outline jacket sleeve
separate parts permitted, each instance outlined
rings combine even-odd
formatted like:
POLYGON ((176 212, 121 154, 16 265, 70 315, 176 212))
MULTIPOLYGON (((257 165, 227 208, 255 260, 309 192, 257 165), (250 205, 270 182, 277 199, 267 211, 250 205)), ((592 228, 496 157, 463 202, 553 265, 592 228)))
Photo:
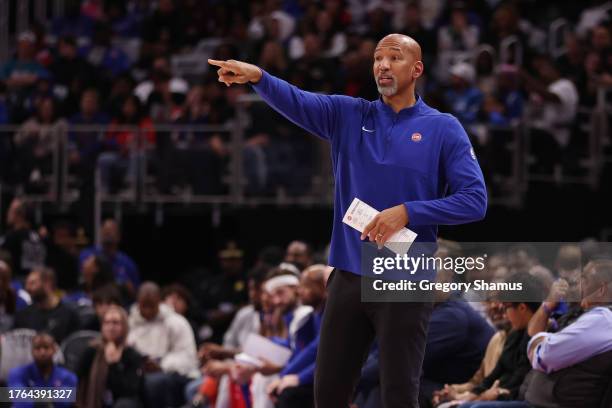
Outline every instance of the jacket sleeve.
POLYGON ((117 399, 123 397, 127 398, 132 397, 138 397, 141 385, 141 375, 142 357, 136 351, 131 348, 125 348, 120 361, 109 365, 108 369, 110 388, 114 398, 117 399))
POLYGON ((457 353, 466 343, 468 336, 468 322, 465 315, 462 311, 449 307, 433 311, 430 321, 426 347, 426 352, 424 357, 423 368, 426 372, 430 369, 439 365, 443 365, 447 358, 457 353))
POLYGON ((338 133, 335 129, 339 119, 340 104, 347 103, 354 103, 357 99, 346 96, 336 95, 325 95, 304 91, 289 83, 273 76, 262 70, 262 76, 259 82, 252 85, 255 91, 275 110, 297 125, 323 139, 330 141, 338 133))
POLYGON ((316 361, 319 340, 319 336, 314 339, 307 346, 294 356, 291 359, 283 369, 280 374, 281 376, 291 374, 297 374, 300 378, 300 384, 309 384, 313 382, 314 369, 314 365, 316 361))
POLYGON ((190 376, 197 371, 197 355, 194 335, 190 325, 184 317, 177 315, 170 317, 171 332, 170 347, 160 362, 160 366, 164 372, 176 372, 185 376, 190 376))
POLYGON ((448 195, 442 198, 430 200, 405 202, 409 218, 409 225, 452 225, 477 221, 484 218, 487 206, 487 193, 482 173, 467 134, 456 118, 446 116, 445 131, 441 154, 441 169, 448 188, 448 195))

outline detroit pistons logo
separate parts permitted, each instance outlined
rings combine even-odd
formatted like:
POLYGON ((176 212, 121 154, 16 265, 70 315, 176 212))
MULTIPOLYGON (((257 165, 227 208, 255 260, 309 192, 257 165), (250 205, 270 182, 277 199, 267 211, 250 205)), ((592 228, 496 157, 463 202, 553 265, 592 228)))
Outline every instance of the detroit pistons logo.
POLYGON ((411 135, 411 140, 414 142, 420 142, 422 139, 422 135, 420 133, 416 132, 411 135))

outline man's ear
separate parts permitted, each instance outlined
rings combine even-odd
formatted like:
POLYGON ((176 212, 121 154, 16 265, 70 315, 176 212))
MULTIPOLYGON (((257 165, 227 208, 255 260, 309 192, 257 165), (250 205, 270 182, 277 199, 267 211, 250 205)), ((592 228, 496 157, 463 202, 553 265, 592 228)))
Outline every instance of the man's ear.
POLYGON ((416 61, 413 67, 413 71, 412 75, 414 79, 416 79, 420 77, 423 73, 424 69, 424 65, 423 65, 422 61, 416 61))

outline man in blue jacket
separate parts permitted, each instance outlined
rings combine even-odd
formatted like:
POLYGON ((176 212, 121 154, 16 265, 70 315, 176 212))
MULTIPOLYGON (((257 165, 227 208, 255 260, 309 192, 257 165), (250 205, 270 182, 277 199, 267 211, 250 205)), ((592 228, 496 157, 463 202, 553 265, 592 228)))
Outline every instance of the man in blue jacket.
POLYGON ((329 96, 305 92, 267 73, 254 65, 234 60, 208 62, 218 67, 219 81, 228 85, 250 83, 258 94, 272 107, 298 125, 331 143, 335 185, 334 219, 329 262, 335 269, 328 283, 329 295, 322 324, 315 379, 315 399, 317 408, 336 408, 348 406, 372 341, 378 338, 382 397, 385 408, 418 407, 419 379, 424 353, 428 322, 432 307, 431 302, 361 302, 361 241, 367 238, 381 247, 395 232, 406 226, 418 234, 418 242, 436 242, 438 224, 459 224, 483 219, 486 211, 487 199, 483 176, 468 138, 457 119, 427 106, 415 92, 415 82, 424 73, 420 46, 411 37, 392 33, 381 40, 374 51, 373 72, 381 98, 375 101, 336 95, 329 96), (342 223, 342 218, 355 197, 382 211, 366 226, 362 234, 342 223))
MULTIPOLYGON (((54 403, 45 405, 50 407, 61 408, 73 406, 73 403, 76 399, 77 378, 75 374, 68 370, 53 363, 53 357, 57 349, 57 345, 51 335, 47 333, 41 332, 34 336, 32 340, 32 354, 34 362, 23 366, 16 367, 9 371, 7 380, 7 384, 10 389, 16 390, 25 387, 44 388, 58 388, 58 394, 54 403)), ((42 405, 42 403, 38 404, 31 402, 15 402, 12 406, 28 408, 42 405)))

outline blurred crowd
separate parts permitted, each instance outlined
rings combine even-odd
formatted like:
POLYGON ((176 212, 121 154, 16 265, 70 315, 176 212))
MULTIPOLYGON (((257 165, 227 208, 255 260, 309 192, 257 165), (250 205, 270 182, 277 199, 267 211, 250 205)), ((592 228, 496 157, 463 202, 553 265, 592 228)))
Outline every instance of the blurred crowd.
MULTIPOLYGON (((612 84, 611 2, 597 0, 570 2, 519 0, 453 0, 449 1, 349 0, 316 1, 312 0, 209 1, 179 0, 66 0, 63 16, 31 25, 31 31, 16 34, 14 55, 0 65, 0 124, 20 125, 17 131, 4 131, 0 140, 0 179, 27 192, 44 192, 59 137, 67 133, 65 160, 80 186, 85 190, 99 166, 104 192, 116 192, 132 183, 138 172, 137 157, 146 160, 146 171, 155 175, 157 192, 175 193, 188 189, 199 194, 224 193, 229 151, 228 133, 198 130, 197 125, 233 125, 240 96, 250 92, 249 87, 222 87, 206 65, 206 58, 246 60, 306 90, 344 94, 371 99, 378 97, 371 71, 373 49, 380 38, 393 31, 410 35, 421 44, 426 69, 417 90, 431 106, 455 114, 467 129, 487 176, 496 171, 501 160, 498 140, 508 141, 504 130, 527 118, 533 141, 531 162, 537 172, 550 173, 561 168, 569 174, 576 171, 587 140, 579 107, 594 107, 598 89, 612 84), (167 131, 158 126, 171 124, 185 126, 183 130, 167 131), (557 31, 551 29, 551 22, 565 19, 557 31)), ((247 102, 247 132, 242 151, 248 194, 273 194, 281 186, 291 194, 307 193, 313 176, 313 165, 322 160, 317 145, 300 130, 276 117, 265 105, 247 102)))
MULTIPOLYGON (((121 232, 117 221, 108 218, 102 226, 99 246, 90 246, 69 224, 57 223, 46 229, 34 225, 27 201, 16 197, 7 212, 7 229, 0 240, 0 381, 11 387, 73 387, 78 407, 135 407, 282 408, 313 407, 313 383, 321 323, 325 309, 327 281, 335 276, 332 268, 326 265, 326 248, 316 252, 306 241, 294 240, 284 248, 264 246, 248 265, 244 251, 231 241, 218 254, 217 263, 187 274, 174 274, 163 288, 153 281, 143 281, 135 260, 121 250, 121 232), (253 337, 263 338, 286 351, 289 358, 282 363, 253 354, 253 337)), ((442 267, 435 278, 439 283, 476 282, 522 284, 520 295, 500 290, 436 291, 421 379, 420 407, 502 407, 527 408, 547 406, 609 407, 612 402, 612 251, 610 244, 589 240, 573 244, 546 245, 520 244, 473 248, 440 238, 436 255, 444 259, 487 254, 485 267, 460 274, 442 267)), ((377 408, 381 406, 378 346, 373 344, 355 390, 352 408, 377 408)), ((56 407, 72 405, 56 403, 56 407)))

